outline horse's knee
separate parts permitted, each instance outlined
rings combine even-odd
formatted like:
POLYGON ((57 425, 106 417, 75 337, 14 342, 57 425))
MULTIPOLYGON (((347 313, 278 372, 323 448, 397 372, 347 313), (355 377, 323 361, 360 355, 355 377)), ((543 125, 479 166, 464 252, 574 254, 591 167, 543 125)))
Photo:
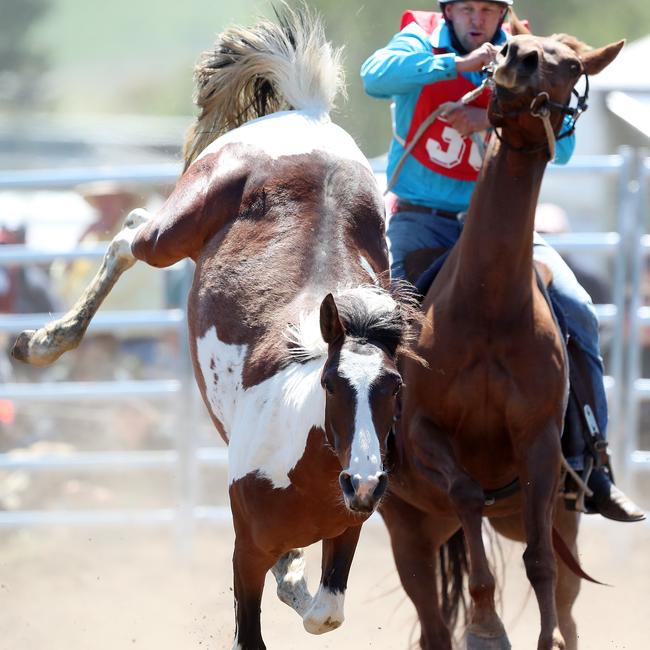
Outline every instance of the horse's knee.
POLYGON ((527 575, 529 580, 533 585, 540 582, 555 581, 557 573, 554 556, 550 549, 545 549, 538 543, 536 544, 529 544, 523 554, 523 559, 527 575))
POLYGON ((451 501, 459 513, 482 516, 485 503, 485 498, 484 493, 480 486, 471 479, 466 477, 461 477, 454 480, 449 487, 448 494, 451 501))

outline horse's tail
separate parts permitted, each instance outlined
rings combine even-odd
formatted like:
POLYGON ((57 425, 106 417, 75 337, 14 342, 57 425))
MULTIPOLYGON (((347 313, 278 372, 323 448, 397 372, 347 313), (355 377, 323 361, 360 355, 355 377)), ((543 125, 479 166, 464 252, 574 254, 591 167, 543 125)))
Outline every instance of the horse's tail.
POLYGON ((303 109, 327 113, 333 108, 337 94, 344 91, 344 76, 341 61, 341 49, 334 49, 326 39, 320 17, 303 5, 295 10, 283 4, 280 11, 276 10, 276 21, 262 20, 251 28, 233 27, 221 32, 212 48, 201 55, 194 71, 196 87, 194 101, 201 112, 185 138, 184 150, 185 170, 205 147, 222 134, 248 121, 280 110, 303 109))
POLYGON ((467 607, 464 588, 469 569, 465 540, 463 529, 459 529, 445 544, 440 547, 438 560, 439 564, 439 575, 440 607, 442 616, 449 629, 453 631, 461 614, 466 617, 467 607))

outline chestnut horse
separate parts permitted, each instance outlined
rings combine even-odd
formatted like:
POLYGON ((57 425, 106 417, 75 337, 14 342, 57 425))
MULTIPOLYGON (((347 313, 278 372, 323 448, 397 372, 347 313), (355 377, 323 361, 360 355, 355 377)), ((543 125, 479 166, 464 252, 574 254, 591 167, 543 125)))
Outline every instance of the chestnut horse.
MULTIPOLYGON (((462 234, 427 293, 423 305, 426 321, 414 350, 428 362, 428 367, 405 358, 402 370, 405 383, 402 418, 394 444, 390 491, 380 510, 390 531, 395 559, 403 585, 416 607, 421 625, 421 646, 429 650, 450 649, 451 635, 434 592, 436 582, 435 553, 462 526, 469 556, 468 581, 471 603, 466 647, 480 650, 510 648, 506 633, 495 609, 495 581, 488 565, 482 534, 482 516, 489 516, 496 530, 526 542, 523 560, 540 608, 541 622, 538 650, 576 649, 576 633, 570 610, 579 590, 579 579, 555 563, 553 526, 574 551, 579 516, 556 507, 561 473, 561 436, 568 387, 566 350, 533 266, 533 233, 535 209, 542 180, 574 88, 581 76, 599 72, 620 52, 623 41, 592 51, 571 36, 534 37, 515 20, 514 36, 498 55, 489 113, 492 124, 502 130, 491 142, 472 198, 462 234)), ((452 595, 458 605, 461 592, 452 595)))
POLYGON ((342 80, 339 56, 325 39, 319 21, 306 10, 285 10, 276 22, 264 21, 249 29, 227 29, 197 65, 197 103, 202 111, 185 144, 186 170, 168 200, 155 215, 136 209, 112 244, 94 282, 66 317, 35 332, 24 332, 15 344, 14 355, 42 366, 77 344, 95 311, 122 271, 138 260, 162 268, 188 257, 197 263, 188 306, 190 345, 197 383, 216 428, 229 446, 229 492, 235 531, 233 564, 236 625, 234 649, 259 650, 265 647, 261 634, 260 607, 265 575, 273 567, 280 597, 302 615, 305 628, 315 634, 336 628, 343 621, 343 597, 362 522, 373 512, 388 483, 382 460, 401 382, 395 358, 405 342, 413 306, 381 285, 388 268, 382 196, 366 159, 348 134, 331 122, 328 115, 342 80), (310 597, 303 575, 302 547, 322 539, 322 578, 316 597, 310 597))

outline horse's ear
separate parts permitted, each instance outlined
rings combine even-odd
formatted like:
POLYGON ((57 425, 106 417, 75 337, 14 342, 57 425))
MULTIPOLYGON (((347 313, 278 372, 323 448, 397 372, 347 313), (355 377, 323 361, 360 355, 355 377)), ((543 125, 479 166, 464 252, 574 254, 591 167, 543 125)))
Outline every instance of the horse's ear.
POLYGON ((614 60, 625 44, 625 39, 590 51, 581 56, 585 72, 590 75, 598 74, 614 60))
POLYGON ((340 320, 338 310, 333 296, 330 292, 324 299, 321 304, 320 311, 320 327, 322 336, 325 342, 329 345, 343 338, 344 334, 343 326, 340 320))
POLYGON ((510 10, 510 31, 513 36, 518 35, 526 34, 530 35, 532 33, 528 28, 518 17, 512 8, 510 10))

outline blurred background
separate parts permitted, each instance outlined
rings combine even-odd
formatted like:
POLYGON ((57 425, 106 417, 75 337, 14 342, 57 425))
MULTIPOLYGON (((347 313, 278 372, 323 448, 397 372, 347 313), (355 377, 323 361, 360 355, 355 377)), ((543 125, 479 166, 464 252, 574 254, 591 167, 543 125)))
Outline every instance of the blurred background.
MULTIPOLYGON (((13 363, 7 353, 16 333, 70 307, 97 268, 106 244, 131 208, 143 206, 153 210, 164 201, 180 171, 182 138, 193 116, 192 75, 194 61, 224 27, 272 14, 270 2, 193 0, 183 3, 59 0, 0 0, 0 457, 0 650, 147 647, 230 647, 232 611, 230 587, 231 536, 226 488, 225 449, 204 413, 193 384, 187 350, 184 307, 192 270, 185 262, 163 272, 135 267, 102 308, 81 347, 43 371, 13 363)), ((650 279, 647 195, 650 175, 650 4, 643 0, 596 3, 579 0, 515 0, 516 10, 538 34, 569 32, 595 46, 626 38, 625 50, 604 73, 591 79, 589 109, 578 124, 576 156, 567 168, 548 168, 537 223, 572 265, 599 306, 611 412, 610 434, 619 482, 646 508, 650 507, 650 279)), ((650 532, 646 524, 627 527, 587 516, 582 549, 590 572, 619 587, 615 597, 589 586, 579 603, 578 616, 604 622, 585 632, 583 648, 645 647, 640 632, 650 612, 642 593, 650 570, 647 548, 650 532), (644 604, 611 613, 613 598, 622 606, 637 595, 644 604)), ((311 0, 323 16, 329 40, 345 49, 348 101, 341 100, 333 118, 354 136, 382 179, 383 159, 390 137, 389 103, 366 98, 357 73, 363 60, 396 32, 404 9, 433 9, 435 5, 377 1, 311 0)), ((346 641, 382 648, 406 647, 413 632, 413 614, 400 589, 381 524, 372 523, 353 573, 365 586, 353 601, 347 629, 323 640, 306 639, 299 622, 273 601, 265 602, 273 648, 336 647, 346 641), (364 611, 369 603, 383 616, 380 623, 364 611)), ((507 624, 516 628, 514 647, 530 647, 536 616, 519 573, 513 569, 515 594, 507 624)), ((520 567, 520 549, 509 550, 512 567, 520 567)), ((310 560, 317 578, 317 552, 310 560)))

